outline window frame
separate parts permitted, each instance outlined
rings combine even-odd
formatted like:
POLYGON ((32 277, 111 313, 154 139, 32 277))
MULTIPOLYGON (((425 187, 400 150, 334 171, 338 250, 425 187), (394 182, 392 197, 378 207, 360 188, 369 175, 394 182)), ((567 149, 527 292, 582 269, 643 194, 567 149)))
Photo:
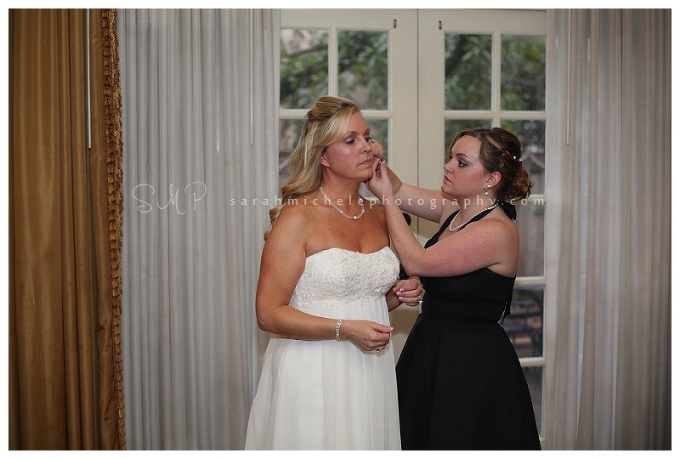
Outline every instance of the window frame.
MULTIPOLYGON (((281 29, 329 29, 329 70, 329 94, 337 96, 337 30, 378 30, 389 31, 388 110, 363 110, 365 119, 389 119, 389 165, 405 182, 432 189, 440 188, 443 164, 442 160, 446 145, 444 122, 450 119, 490 119, 493 126, 500 126, 502 120, 547 120, 546 111, 519 111, 501 110, 501 35, 547 35, 547 10, 487 10, 457 9, 393 10, 388 9, 370 10, 285 10, 281 12, 281 29), (443 54, 445 33, 492 35, 492 97, 490 110, 445 110, 443 54)), ((545 291, 548 263, 544 256, 544 275, 516 277, 515 287, 543 287, 543 324, 553 313, 553 306, 544 302, 548 296, 545 291)), ((543 369, 543 385, 546 369, 553 364, 546 356, 554 355, 553 350, 548 348, 552 342, 544 337, 542 357, 521 357, 520 362, 524 368, 539 367, 543 369)), ((410 226, 422 245, 439 229, 438 224, 416 218, 410 226)), ((401 307, 391 313, 392 324, 406 328, 406 335, 419 311, 415 308, 405 310, 401 307)), ((280 119, 303 119, 307 110, 280 109, 280 119)), ((406 338, 394 333, 395 359, 399 354, 406 338)), ((547 204, 547 195, 543 193, 531 195, 530 199, 547 204)), ((544 254, 547 243, 547 220, 544 224, 544 254)), ((543 389, 542 412, 547 403, 543 389)), ((546 161, 546 178, 550 174, 546 161)))

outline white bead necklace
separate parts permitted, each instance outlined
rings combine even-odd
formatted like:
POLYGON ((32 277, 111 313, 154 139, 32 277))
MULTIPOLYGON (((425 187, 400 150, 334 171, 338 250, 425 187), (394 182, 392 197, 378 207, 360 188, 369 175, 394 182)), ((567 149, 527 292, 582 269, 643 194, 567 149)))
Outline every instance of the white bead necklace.
POLYGON ((496 208, 499 204, 500 203, 496 202, 494 204, 482 210, 476 214, 474 215, 468 220, 466 222, 456 226, 457 227, 452 227, 453 224, 456 219, 460 213, 460 209, 459 211, 454 217, 451 221, 449 225, 449 229, 452 233, 457 231, 462 227, 466 225, 471 222, 474 218, 486 211, 492 210, 492 209, 496 208))
POLYGON ((358 198, 358 202, 361 208, 361 213, 356 216, 351 216, 347 214, 342 210, 338 207, 335 204, 325 193, 321 185, 319 189, 326 201, 330 203, 331 206, 337 210, 340 214, 349 219, 356 220, 362 217, 365 212, 365 208, 363 203, 363 199, 360 195, 358 198))

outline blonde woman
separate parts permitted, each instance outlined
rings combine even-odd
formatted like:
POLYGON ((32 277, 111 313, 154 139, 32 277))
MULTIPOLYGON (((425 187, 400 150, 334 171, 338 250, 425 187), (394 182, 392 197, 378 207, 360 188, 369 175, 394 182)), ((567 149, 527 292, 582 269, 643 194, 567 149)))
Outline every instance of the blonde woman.
POLYGON ((282 205, 270 212, 272 227, 265 237, 256 300, 257 317, 260 328, 273 334, 265 353, 261 377, 249 418, 245 449, 321 450, 326 449, 400 449, 396 380, 388 312, 402 303, 417 305, 422 290, 419 281, 410 279, 398 282, 399 262, 389 246, 389 237, 382 209, 358 195, 361 183, 372 178, 376 154, 370 131, 357 106, 351 101, 337 97, 322 97, 309 112, 289 165, 292 178, 282 189, 282 205))

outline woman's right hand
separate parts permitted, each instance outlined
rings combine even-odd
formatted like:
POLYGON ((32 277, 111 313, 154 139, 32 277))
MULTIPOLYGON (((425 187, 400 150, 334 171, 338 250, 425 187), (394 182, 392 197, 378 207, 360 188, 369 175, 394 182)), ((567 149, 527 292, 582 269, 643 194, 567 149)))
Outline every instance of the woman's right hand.
POLYGON ((384 205, 387 198, 391 202, 398 202, 401 210, 433 222, 440 222, 458 208, 452 202, 450 197, 443 195, 440 189, 427 189, 403 183, 399 176, 389 167, 384 159, 384 153, 381 145, 376 142, 373 146, 374 158, 373 167, 374 173, 372 178, 363 183, 384 205))
POLYGON ((371 145, 373 152, 374 158, 374 162, 380 159, 384 159, 384 151, 382 145, 374 139, 371 139, 371 145))
POLYGON ((376 178, 380 179, 384 177, 391 186, 393 196, 395 196, 401 187, 402 183, 398 176, 388 167, 384 155, 384 151, 382 146, 378 141, 373 141, 372 144, 374 159, 373 166, 374 174, 374 179, 364 182, 366 183, 368 189, 378 197, 380 198, 371 188, 371 181, 376 178))
POLYGON ((384 349, 390 341, 391 333, 394 328, 390 326, 381 324, 375 322, 363 320, 346 320, 342 322, 340 330, 340 337, 342 341, 350 341, 364 351, 376 351, 384 349))
POLYGON ((365 183, 368 189, 384 204, 386 200, 392 199, 394 195, 394 185, 391 180, 391 179, 394 174, 389 172, 385 161, 382 158, 373 164, 374 173, 373 177, 365 183))

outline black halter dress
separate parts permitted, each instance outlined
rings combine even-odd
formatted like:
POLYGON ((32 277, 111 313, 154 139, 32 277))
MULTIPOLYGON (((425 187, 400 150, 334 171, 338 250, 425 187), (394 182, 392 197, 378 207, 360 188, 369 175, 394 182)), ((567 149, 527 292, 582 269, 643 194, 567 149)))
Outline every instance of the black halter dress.
MULTIPOLYGON (((507 335, 499 323, 502 315, 508 313, 515 279, 499 275, 485 268, 461 276, 420 278, 426 292, 423 300, 422 311, 410 333, 397 365, 397 377, 402 448, 413 450, 435 449, 442 450, 541 449, 534 412, 528 387, 516 353, 507 335)), ((454 217, 454 213, 424 247, 433 246, 454 217)), ((514 219, 514 206, 503 202, 502 208, 514 219)), ((476 221, 488 214, 490 209, 471 220, 476 221)))

